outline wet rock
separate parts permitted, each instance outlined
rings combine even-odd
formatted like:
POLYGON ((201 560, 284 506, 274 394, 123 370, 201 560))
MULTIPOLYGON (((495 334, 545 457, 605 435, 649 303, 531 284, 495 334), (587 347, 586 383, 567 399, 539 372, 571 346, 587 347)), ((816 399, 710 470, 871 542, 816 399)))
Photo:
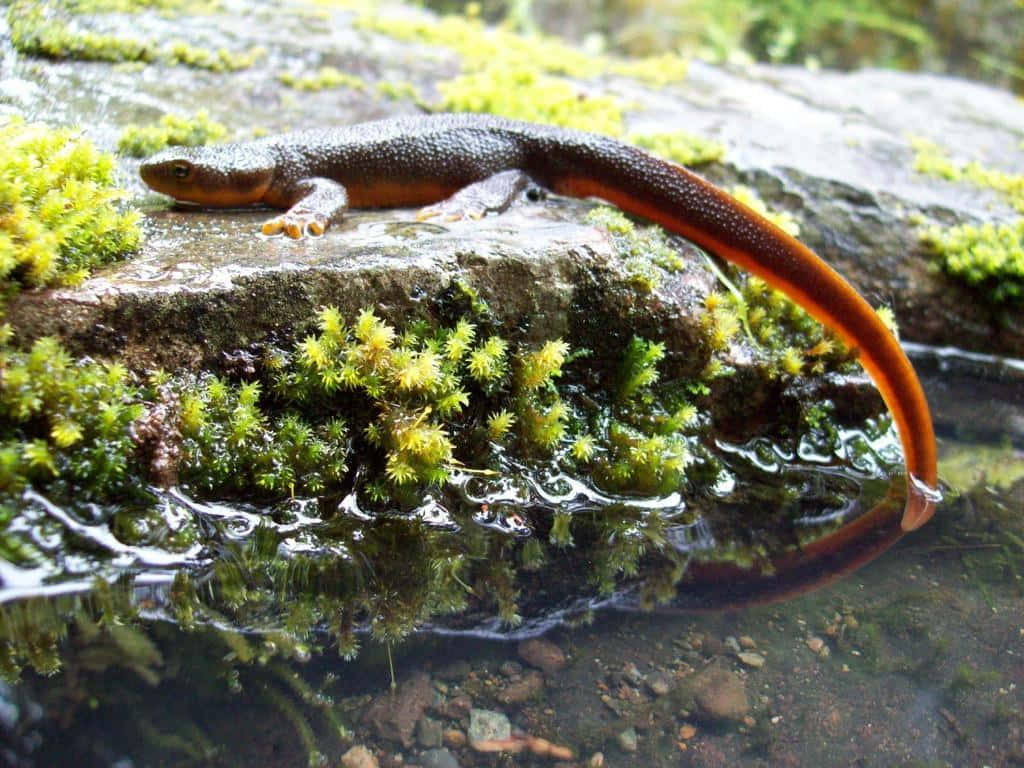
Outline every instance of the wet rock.
POLYGON ((464 732, 456 728, 445 729, 443 736, 444 744, 451 747, 458 748, 464 746, 467 741, 467 737, 464 732))
POLYGON ((459 768, 459 762, 449 750, 444 748, 428 749, 420 756, 419 761, 423 768, 459 768))
POLYGON ((755 640, 751 637, 747 635, 743 635, 738 638, 739 645, 744 649, 749 650, 756 648, 756 644, 755 640))
POLYGON ((423 747, 440 747, 443 739, 443 725, 440 721, 424 716, 418 721, 416 731, 416 739, 418 744, 423 747))
POLYGON ((725 640, 725 645, 732 653, 736 654, 740 652, 740 645, 737 639, 732 636, 728 636, 725 640))
POLYGON ((436 671, 435 675, 442 680, 450 682, 460 682, 466 679, 472 671, 472 666, 468 661, 462 660, 458 660, 442 667, 436 671))
POLYGON ((704 718, 712 722, 739 721, 750 711, 750 704, 746 694, 744 680, 725 665, 714 663, 697 672, 689 682, 697 711, 704 718))
POLYGON ((508 740, 511 736, 511 725, 507 716, 503 713, 490 710, 474 708, 470 713, 470 725, 468 733, 468 738, 471 745, 482 743, 508 740))
POLYGON ((765 657, 758 653, 749 651, 745 651, 737 654, 737 658, 745 665, 754 668, 760 668, 764 666, 765 662, 765 657))
POLYGON ((651 693, 658 697, 664 696, 672 690, 673 682, 669 676, 660 670, 656 670, 648 675, 646 679, 647 686, 651 693))
POLYGON ((542 638, 532 638, 519 643, 518 652, 521 658, 528 664, 548 674, 556 673, 566 666, 566 658, 562 650, 552 642, 542 638))
POLYGON ((453 719, 461 719, 468 716, 472 708, 472 700, 468 694, 461 693, 444 702, 438 711, 446 717, 453 719))
POLYGON ((519 704, 527 701, 537 696, 544 690, 545 682, 541 673, 532 669, 524 674, 520 679, 510 682, 496 696, 497 700, 504 704, 519 704))
POLYGON ((632 753, 637 751, 638 747, 638 739, 636 730, 633 726, 617 734, 616 740, 618 744, 624 751, 632 753))
POLYGON ((633 662, 628 662, 623 666, 622 675, 625 680, 632 685, 638 687, 643 684, 645 679, 644 676, 633 662))
POLYGON ((512 660, 507 660, 500 665, 499 672, 504 676, 508 678, 514 677, 522 672, 522 665, 512 660))
POLYGON ((368 748, 362 745, 355 745, 341 756, 341 765, 345 768, 379 768, 379 763, 377 759, 368 748))
POLYGON ((414 676, 400 685, 394 693, 388 692, 375 698, 364 713, 362 720, 373 728, 377 735, 385 739, 399 742, 406 747, 412 746, 415 727, 433 698, 434 693, 428 674, 422 673, 414 676))

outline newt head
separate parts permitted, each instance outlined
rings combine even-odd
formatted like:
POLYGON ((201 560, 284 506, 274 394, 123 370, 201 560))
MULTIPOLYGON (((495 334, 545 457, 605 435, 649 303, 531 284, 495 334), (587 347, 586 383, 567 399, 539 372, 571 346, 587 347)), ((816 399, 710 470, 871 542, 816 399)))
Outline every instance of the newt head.
POLYGON ((269 187, 274 174, 275 160, 270 150, 251 143, 204 147, 170 147, 145 160, 140 167, 140 174, 144 182, 155 191, 171 196, 178 200, 213 207, 230 207, 259 203, 269 187))

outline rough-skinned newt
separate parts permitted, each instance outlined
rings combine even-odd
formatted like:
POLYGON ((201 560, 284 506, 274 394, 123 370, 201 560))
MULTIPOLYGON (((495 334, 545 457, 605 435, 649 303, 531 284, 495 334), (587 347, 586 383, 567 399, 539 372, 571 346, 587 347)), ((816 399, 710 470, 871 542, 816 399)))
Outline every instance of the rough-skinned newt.
POLYGON ((152 188, 182 201, 217 207, 263 204, 288 210, 263 224, 264 234, 319 235, 349 207, 429 206, 420 215, 478 216, 505 208, 529 179, 558 194, 601 198, 632 214, 644 217, 753 273, 786 294, 855 349, 891 411, 900 434, 907 473, 907 499, 901 520, 901 530, 915 530, 933 515, 937 497, 936 454, 930 411, 915 371, 897 341, 872 308, 848 282, 809 249, 752 210, 684 168, 605 136, 472 114, 407 117, 335 128, 299 132, 242 143, 196 148, 170 148, 142 164, 141 177, 152 188))

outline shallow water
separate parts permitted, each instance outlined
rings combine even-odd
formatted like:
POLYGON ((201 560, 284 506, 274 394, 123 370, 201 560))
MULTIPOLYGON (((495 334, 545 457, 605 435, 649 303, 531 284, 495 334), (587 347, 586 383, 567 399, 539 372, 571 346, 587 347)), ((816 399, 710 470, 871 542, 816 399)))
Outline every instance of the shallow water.
MULTIPOLYGON (((0 720, 11 765, 181 766, 186 765, 297 766, 322 759, 330 766, 354 743, 370 746, 387 765, 426 763, 440 731, 465 733, 469 708, 500 711, 521 731, 570 748, 581 765, 599 751, 606 765, 1012 765, 1021 758, 1024 622, 1020 608, 1024 580, 1024 480, 1024 391, 1019 364, 916 347, 912 351, 935 407, 944 477, 953 484, 934 520, 875 561, 836 583, 788 601, 724 612, 687 613, 670 603, 645 611, 665 577, 664 563, 644 561, 643 579, 626 580, 611 597, 590 589, 587 575, 604 551, 582 536, 531 577, 520 572, 522 624, 512 630, 482 604, 425 623, 402 644, 382 645, 357 621, 353 638, 362 649, 347 661, 323 631, 295 631, 311 620, 293 595, 312 588, 335 597, 348 589, 387 587, 403 600, 403 578, 420 579, 410 559, 388 571, 386 556, 365 569, 307 572, 268 572, 312 545, 303 532, 324 525, 314 502, 296 502, 271 512, 272 523, 257 524, 266 510, 194 502, 175 492, 166 498, 167 510, 187 510, 217 529, 218 559, 234 564, 258 596, 229 591, 224 573, 204 576, 199 550, 175 556, 123 547, 115 556, 141 577, 91 591, 90 547, 65 567, 81 572, 40 600, 21 602, 17 585, 5 589, 4 629, 30 660, 17 685, 0 687, 0 720), (716 714, 692 687, 707 668, 720 669, 744 692, 745 704, 729 716, 716 714), (519 654, 517 640, 544 630, 569 661, 536 677, 519 654), (369 696, 387 696, 392 667, 399 688, 390 705, 391 731, 366 719, 369 696), (173 572, 187 562, 199 574, 190 597, 175 595, 173 572), (532 692, 524 702, 510 701, 509 692, 525 681, 532 692), (259 548, 274 547, 282 557, 259 560, 259 548), (426 673, 426 699, 413 685, 426 673), (259 580, 248 569, 268 567, 259 580)), ((374 525, 380 547, 441 547, 467 534, 443 508, 427 503, 420 509, 420 540, 394 521, 374 525)), ((599 500, 564 477, 504 490, 505 503, 594 508, 599 500)), ((548 756, 477 753, 449 732, 445 747, 461 766, 552 764, 548 756)), ((493 508, 468 527, 514 541, 522 521, 501 512, 502 492, 485 490, 493 508)), ((643 531, 643 514, 628 504, 605 508, 632 524, 593 530, 624 538, 643 531)), ((370 556, 356 536, 318 555, 345 562, 370 556)), ((474 503, 484 496, 479 480, 465 481, 463 495, 474 503)), ((679 527, 683 550, 701 539, 701 532, 679 527)))

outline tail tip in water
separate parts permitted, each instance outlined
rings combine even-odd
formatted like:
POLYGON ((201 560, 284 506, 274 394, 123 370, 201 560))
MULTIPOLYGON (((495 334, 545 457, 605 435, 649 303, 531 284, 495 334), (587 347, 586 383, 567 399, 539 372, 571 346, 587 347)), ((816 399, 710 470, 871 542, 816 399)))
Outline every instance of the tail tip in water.
POLYGON ((910 474, 908 478, 908 497, 901 523, 902 530, 907 532, 915 530, 922 526, 933 516, 937 505, 942 499, 942 495, 936 486, 925 482, 910 474))

